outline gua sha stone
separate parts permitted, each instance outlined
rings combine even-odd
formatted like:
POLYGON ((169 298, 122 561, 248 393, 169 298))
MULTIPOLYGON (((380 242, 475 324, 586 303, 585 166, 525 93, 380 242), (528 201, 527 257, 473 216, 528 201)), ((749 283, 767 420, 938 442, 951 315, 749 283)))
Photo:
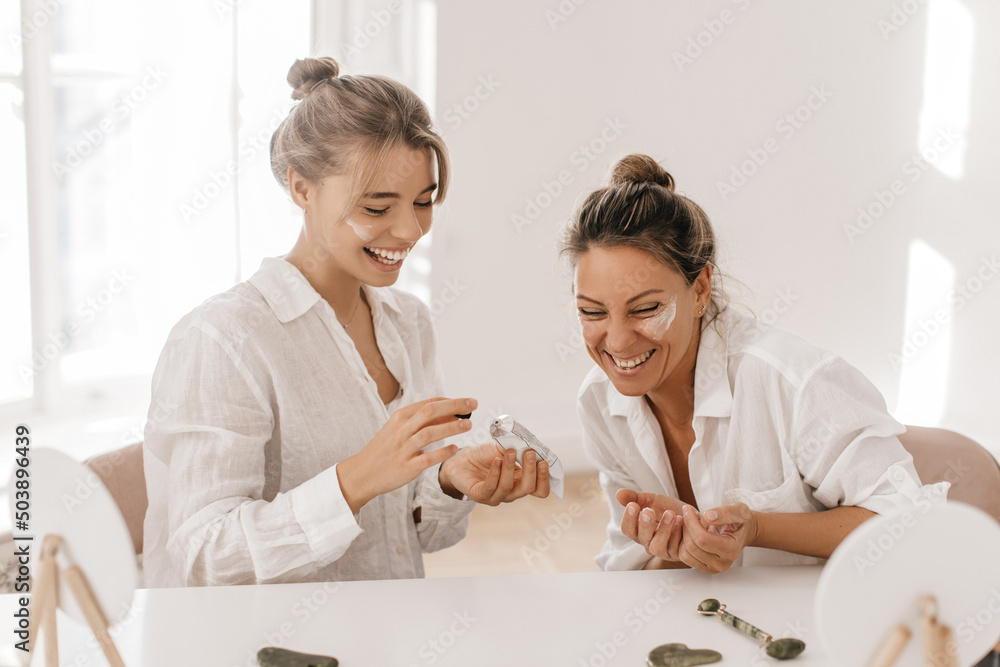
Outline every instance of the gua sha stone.
POLYGON ((722 655, 718 652, 706 649, 691 649, 682 643, 672 643, 658 646, 650 652, 647 658, 647 667, 688 667, 718 662, 722 659, 722 655))
POLYGON ((257 652, 257 659, 260 667, 338 667, 339 661, 335 658, 326 656, 310 655, 275 647, 264 647, 257 652))
POLYGON ((704 615, 717 615, 721 620, 747 635, 761 642, 764 650, 769 656, 781 660, 792 659, 804 651, 805 643, 800 640, 792 638, 786 638, 774 640, 771 635, 726 611, 726 606, 715 599, 705 599, 698 605, 698 612, 704 615))

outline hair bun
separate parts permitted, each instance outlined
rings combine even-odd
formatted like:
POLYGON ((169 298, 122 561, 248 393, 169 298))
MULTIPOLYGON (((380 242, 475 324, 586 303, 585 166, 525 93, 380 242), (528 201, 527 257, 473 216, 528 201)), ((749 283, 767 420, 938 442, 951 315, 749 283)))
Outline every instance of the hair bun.
POLYGON ((673 177, 652 158, 642 154, 630 154, 620 160, 613 168, 610 179, 612 187, 632 183, 642 183, 646 182, 655 183, 671 191, 675 190, 675 183, 673 177))
POLYGON ((321 57, 319 58, 309 58, 296 60, 288 72, 287 81, 293 89, 292 96, 294 100, 303 99, 317 83, 325 79, 339 76, 339 64, 332 57, 321 57))

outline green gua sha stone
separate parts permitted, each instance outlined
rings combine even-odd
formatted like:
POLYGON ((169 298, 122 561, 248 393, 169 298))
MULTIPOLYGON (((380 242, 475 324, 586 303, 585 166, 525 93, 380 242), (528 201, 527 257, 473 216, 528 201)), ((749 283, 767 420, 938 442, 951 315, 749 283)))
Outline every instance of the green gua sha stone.
POLYGON ((761 642, 764 650, 769 656, 782 660, 792 659, 804 651, 805 643, 798 639, 788 638, 774 640, 771 635, 726 611, 726 607, 716 599, 705 599, 698 605, 698 612, 704 615, 714 615, 743 633, 761 642))
POLYGON ((275 647, 264 647, 257 652, 257 659, 260 667, 337 667, 339 663, 336 658, 326 656, 310 655, 275 647))
POLYGON ((722 659, 722 655, 718 652, 706 649, 690 649, 683 643, 671 643, 657 647, 650 652, 647 658, 647 667, 688 667, 718 662, 722 659))
POLYGON ((779 639, 769 643, 765 647, 765 652, 770 656, 780 660, 790 659, 795 657, 804 651, 806 645, 802 641, 792 638, 779 639))

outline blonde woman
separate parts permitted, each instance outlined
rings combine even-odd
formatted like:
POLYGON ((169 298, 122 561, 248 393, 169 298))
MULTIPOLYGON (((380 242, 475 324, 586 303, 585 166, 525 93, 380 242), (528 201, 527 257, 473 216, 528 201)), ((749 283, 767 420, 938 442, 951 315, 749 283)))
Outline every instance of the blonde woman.
POLYGON ((432 207, 445 199, 449 177, 447 152, 422 102, 405 85, 377 76, 339 76, 338 64, 330 58, 298 60, 287 75, 297 104, 271 138, 271 162, 274 176, 304 213, 304 224, 295 246, 283 257, 267 258, 252 278, 207 301, 183 318, 171 332, 153 377, 153 404, 173 407, 147 423, 144 448, 149 507, 145 522, 144 567, 149 586, 204 585, 422 577, 422 553, 448 547, 464 537, 475 501, 494 505, 529 495, 548 494, 548 469, 529 452, 519 467, 512 454, 492 444, 462 449, 434 444, 469 430, 469 420, 456 417, 476 409, 473 398, 444 398, 428 309, 415 297, 391 288, 408 253, 432 225, 432 207))
POLYGON ((596 364, 581 387, 578 403, 586 450, 597 466, 611 506, 608 539, 596 560, 604 570, 689 567, 713 574, 735 565, 815 563, 828 556, 850 531, 874 514, 944 498, 948 484, 921 487, 911 458, 895 437, 905 429, 887 414, 883 397, 863 375, 840 358, 778 328, 767 328, 727 306, 715 272, 716 239, 704 210, 675 191, 673 178, 648 156, 631 154, 615 165, 609 185, 590 194, 568 230, 564 251, 574 263, 576 304, 587 349, 596 364))

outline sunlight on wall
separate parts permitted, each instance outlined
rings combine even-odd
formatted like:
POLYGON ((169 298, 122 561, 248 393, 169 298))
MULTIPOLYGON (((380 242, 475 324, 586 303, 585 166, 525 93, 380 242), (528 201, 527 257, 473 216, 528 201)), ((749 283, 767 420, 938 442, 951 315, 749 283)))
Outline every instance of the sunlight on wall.
POLYGON ((910 245, 905 318, 905 332, 900 356, 893 356, 893 365, 900 369, 900 388, 898 404, 893 416, 902 423, 923 426, 937 426, 943 416, 946 405, 947 388, 952 332, 953 308, 949 298, 953 291, 956 276, 953 264, 921 239, 915 239, 910 245))
POLYGON ((924 97, 920 117, 919 140, 920 152, 929 163, 949 178, 958 179, 963 175, 969 114, 971 73, 974 41, 974 22, 971 14, 960 0, 930 0, 928 8, 928 33, 925 59, 924 97))

